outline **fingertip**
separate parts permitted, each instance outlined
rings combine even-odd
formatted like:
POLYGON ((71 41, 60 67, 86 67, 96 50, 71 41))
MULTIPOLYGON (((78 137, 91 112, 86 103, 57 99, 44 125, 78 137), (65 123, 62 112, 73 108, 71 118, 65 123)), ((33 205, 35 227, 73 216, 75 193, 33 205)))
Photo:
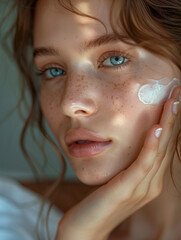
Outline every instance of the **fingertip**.
POLYGON ((171 97, 171 98, 178 99, 179 99, 180 94, 181 90, 181 86, 176 86, 178 87, 174 87, 176 88, 174 89, 172 94, 171 97))
POLYGON ((164 123, 169 117, 173 115, 173 108, 174 102, 177 102, 178 101, 177 98, 170 98, 169 100, 165 102, 162 115, 160 120, 160 124, 163 125, 164 125, 164 123))
POLYGON ((152 138, 155 139, 155 138, 158 139, 161 137, 162 132, 163 128, 162 129, 161 125, 157 124, 153 126, 152 125, 151 132, 152 138))
POLYGON ((153 125, 148 131, 147 136, 145 140, 145 144, 146 146, 150 146, 154 147, 153 146, 155 147, 157 145, 157 141, 154 140, 158 140, 160 137, 162 132, 162 128, 161 126, 157 124, 158 125, 153 125))

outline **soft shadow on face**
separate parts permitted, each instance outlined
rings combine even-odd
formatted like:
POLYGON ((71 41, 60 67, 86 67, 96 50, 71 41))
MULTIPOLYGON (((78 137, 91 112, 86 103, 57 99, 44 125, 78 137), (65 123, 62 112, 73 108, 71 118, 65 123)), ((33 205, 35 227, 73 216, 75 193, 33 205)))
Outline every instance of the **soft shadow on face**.
MULTIPOLYGON (((106 182, 119 172, 129 166, 137 157, 142 147, 147 131, 153 124, 158 123, 162 112, 163 102, 155 105, 145 105, 139 101, 137 94, 140 86, 147 83, 149 78, 160 79, 166 77, 170 80, 171 79, 178 76, 178 71, 172 69, 168 63, 150 53, 145 50, 140 50, 124 43, 115 41, 86 50, 82 46, 86 45, 85 43, 104 33, 106 29, 98 22, 88 18, 78 16, 67 11, 60 7, 56 1, 48 0, 39 0, 35 13, 34 32, 34 47, 38 49, 52 47, 58 51, 44 51, 36 57, 35 62, 38 69, 62 68, 66 74, 47 81, 44 73, 41 88, 41 107, 44 115, 52 131, 68 157, 71 164, 78 178, 83 182, 87 184, 102 184, 106 182), (68 130, 83 128, 98 134, 102 137, 113 140, 110 148, 98 155, 88 158, 75 158, 71 156, 65 143, 64 138, 68 130), (123 64, 122 67, 107 67, 101 65, 109 58, 117 55, 126 57, 130 61, 123 64)), ((90 1, 84 2, 76 0, 72 2, 77 4, 81 10, 102 20, 106 25, 109 33, 111 33, 111 28, 109 22, 109 13, 110 1, 90 1)))
MULTIPOLYGON (((69 157, 70 162, 74 168, 76 174, 81 181, 87 184, 93 185, 97 185, 104 184, 121 171, 127 168, 135 161, 139 154, 142 148, 147 132, 150 127, 150 116, 149 112, 142 111, 136 119, 132 119, 133 123, 136 127, 130 126, 131 130, 132 128, 131 135, 128 131, 128 137, 124 131, 122 130, 126 127, 124 123, 121 131, 120 126, 116 127, 111 121, 112 130, 117 129, 117 133, 119 140, 113 139, 113 146, 109 149, 101 154, 93 158, 83 159, 82 161, 69 157), (129 133, 131 136, 129 139, 129 133), (125 140, 128 139, 128 141, 125 140)), ((158 123, 161 115, 157 114, 157 115, 153 121, 152 119, 152 123, 158 123)), ((159 112, 162 113, 162 106, 160 106, 159 112)))

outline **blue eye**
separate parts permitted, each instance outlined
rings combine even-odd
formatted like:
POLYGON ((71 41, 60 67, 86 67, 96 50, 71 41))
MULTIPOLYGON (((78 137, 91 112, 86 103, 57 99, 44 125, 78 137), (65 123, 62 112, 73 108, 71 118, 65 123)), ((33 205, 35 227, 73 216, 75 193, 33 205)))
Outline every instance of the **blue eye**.
POLYGON ((54 67, 56 68, 51 68, 44 71, 45 75, 47 79, 56 78, 57 77, 65 74, 65 71, 60 68, 58 68, 54 67))
POLYGON ((121 56, 112 56, 114 57, 110 57, 106 59, 103 63, 104 66, 116 66, 121 65, 127 62, 129 60, 125 57, 121 56))

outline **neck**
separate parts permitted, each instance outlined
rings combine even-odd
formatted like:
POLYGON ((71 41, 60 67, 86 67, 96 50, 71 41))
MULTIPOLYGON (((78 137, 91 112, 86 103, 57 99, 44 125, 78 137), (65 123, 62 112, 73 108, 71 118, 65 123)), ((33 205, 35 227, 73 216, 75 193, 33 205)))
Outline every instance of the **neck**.
POLYGON ((175 154, 173 162, 173 176, 177 185, 178 190, 174 185, 169 168, 165 174, 164 179, 164 185, 163 190, 160 196, 154 200, 149 203, 134 214, 116 229, 117 233, 122 231, 124 226, 124 231, 128 233, 129 237, 128 239, 149 239, 154 240, 152 239, 166 240, 173 239, 173 240, 181 238, 181 232, 180 228, 181 224, 181 203, 180 205, 181 199, 181 163, 178 158, 176 154, 175 154), (126 224, 127 226, 127 230, 125 230, 126 224))

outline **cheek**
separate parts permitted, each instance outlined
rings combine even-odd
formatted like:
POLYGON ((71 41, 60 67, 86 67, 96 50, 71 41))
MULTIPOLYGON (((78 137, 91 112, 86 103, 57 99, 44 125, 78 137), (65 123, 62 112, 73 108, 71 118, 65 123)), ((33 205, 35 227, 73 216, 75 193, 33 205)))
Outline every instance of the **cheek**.
POLYGON ((108 100, 111 107, 114 112, 121 113, 121 114, 125 113, 130 110, 129 109, 133 108, 133 107, 135 100, 136 92, 133 86, 135 84, 130 82, 132 81, 126 80, 124 81, 120 81, 120 83, 114 83, 112 84, 112 88, 109 88, 108 100))
MULTIPOLYGON (((138 96, 138 91, 141 83, 136 82, 131 78, 124 81, 120 81, 120 83, 116 83, 112 84, 112 88, 109 86, 107 94, 109 100, 108 102, 110 110, 110 115, 113 120, 114 118, 114 127, 113 132, 115 128, 115 133, 116 135, 120 129, 120 135, 125 136, 128 143, 129 141, 135 144, 135 136, 144 138, 138 142, 143 142, 146 133, 151 126, 158 123, 163 109, 163 103, 152 105, 146 105, 139 101, 138 96)), ((129 155, 136 150, 131 147, 127 147, 127 154, 129 155)), ((124 142, 121 142, 122 145, 128 145, 124 142)))
POLYGON ((54 129, 57 125, 60 120, 60 117, 58 113, 58 109, 60 108, 58 103, 59 101, 55 94, 51 94, 49 93, 45 90, 41 90, 40 95, 40 106, 43 114, 45 118, 53 132, 55 132, 54 129))

